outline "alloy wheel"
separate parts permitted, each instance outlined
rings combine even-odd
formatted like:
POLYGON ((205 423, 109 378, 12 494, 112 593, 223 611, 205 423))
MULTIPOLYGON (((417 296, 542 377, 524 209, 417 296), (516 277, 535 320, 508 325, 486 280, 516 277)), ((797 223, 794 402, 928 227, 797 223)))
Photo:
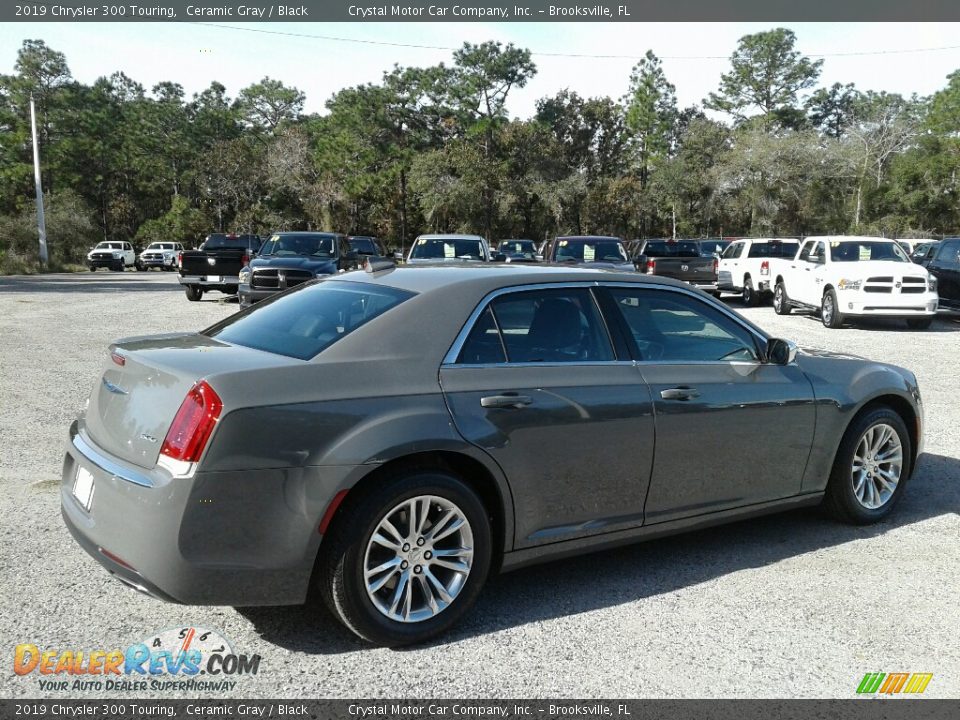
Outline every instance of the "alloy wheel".
POLYGON ((898 434, 894 428, 885 423, 879 423, 868 428, 861 437, 854 454, 851 477, 855 497, 863 507, 873 510, 883 507, 894 494, 899 483, 903 468, 903 448, 898 434))
POLYGON ((465 585, 473 564, 474 550, 473 532, 466 515, 454 502, 438 496, 426 495, 407 499, 386 513, 373 532, 368 542, 364 558, 364 582, 369 599, 381 614, 394 621, 406 623, 420 622, 432 618, 451 605, 465 585))

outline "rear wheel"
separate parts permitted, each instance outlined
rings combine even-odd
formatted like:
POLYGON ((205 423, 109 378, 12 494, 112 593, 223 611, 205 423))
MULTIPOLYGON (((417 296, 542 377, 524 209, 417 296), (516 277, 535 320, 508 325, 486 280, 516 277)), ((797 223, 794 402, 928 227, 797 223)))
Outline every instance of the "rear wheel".
POLYGON ((912 447, 908 430, 901 416, 888 407, 879 407, 857 416, 842 438, 824 499, 824 506, 836 519, 853 524, 868 524, 877 522, 889 514, 902 493, 904 485, 911 472, 912 447))
POLYGON ((490 528, 485 508, 474 492, 454 476, 441 471, 417 471, 379 483, 377 488, 344 511, 323 541, 317 573, 318 588, 331 611, 354 633, 375 644, 392 646, 420 643, 447 630, 464 615, 476 599, 489 571, 491 556, 490 528))
POLYGON ((146 270, 145 266, 141 263, 142 262, 138 260, 135 262, 135 266, 137 271, 141 272, 146 270))
POLYGON ((199 301, 202 297, 203 293, 203 289, 201 287, 193 285, 186 285, 185 288, 185 293, 188 300, 193 301, 199 301))
POLYGON ((89 267, 90 272, 95 272, 97 271, 97 267, 92 265, 89 267))
POLYGON ((744 280, 742 295, 743 304, 749 307, 754 307, 758 305, 759 299, 757 292, 755 291, 752 279, 748 276, 744 280))
POLYGON ((781 315, 788 315, 791 313, 791 309, 785 287, 782 281, 778 281, 775 287, 773 299, 773 306, 776 314, 781 315))
POLYGON ((828 289, 822 298, 821 311, 821 320, 824 326, 829 328, 836 329, 841 327, 843 323, 843 316, 839 309, 836 294, 833 289, 828 289))
POLYGON ((925 317, 923 318, 911 318, 906 320, 907 324, 910 329, 920 329, 918 330, 928 329, 931 325, 933 321, 933 317, 925 317))

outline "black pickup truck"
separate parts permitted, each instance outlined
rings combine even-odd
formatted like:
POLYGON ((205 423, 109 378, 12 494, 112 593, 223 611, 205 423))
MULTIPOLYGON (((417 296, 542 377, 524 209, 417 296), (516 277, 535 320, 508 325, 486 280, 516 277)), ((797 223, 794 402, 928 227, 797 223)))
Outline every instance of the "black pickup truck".
POLYGON ((639 272, 672 278, 686 282, 707 292, 718 295, 717 282, 718 259, 714 256, 703 257, 698 242, 689 240, 647 240, 641 246, 638 254, 635 258, 635 265, 639 272))
POLYGON ((215 233, 208 236, 198 249, 181 252, 179 264, 179 283, 184 286, 187 298, 192 301, 199 301, 205 292, 214 290, 233 295, 237 293, 239 282, 238 277, 241 269, 247 265, 260 248, 261 240, 260 236, 247 234, 241 235, 215 233))
POLYGON ((319 277, 329 276, 359 268, 364 258, 359 252, 351 247, 345 235, 329 232, 290 231, 274 233, 261 247, 259 255, 240 271, 238 298, 242 308, 295 286, 319 277))

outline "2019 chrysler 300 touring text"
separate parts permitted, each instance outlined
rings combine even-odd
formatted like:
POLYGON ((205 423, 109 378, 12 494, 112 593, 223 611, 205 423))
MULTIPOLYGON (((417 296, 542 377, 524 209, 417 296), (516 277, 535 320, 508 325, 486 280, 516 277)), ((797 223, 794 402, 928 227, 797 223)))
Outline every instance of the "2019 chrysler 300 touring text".
POLYGON ((922 405, 915 375, 895 366, 798 348, 767 334, 716 300, 678 281, 635 273, 519 264, 399 267, 386 262, 288 290, 201 332, 124 339, 111 346, 85 412, 69 429, 61 492, 63 518, 79 544, 121 581, 156 597, 189 604, 271 605, 304 603, 312 587, 355 634, 383 646, 415 643, 445 631, 470 608, 490 572, 780 510, 822 503, 837 519, 868 524, 887 516, 902 494, 922 448, 922 405))

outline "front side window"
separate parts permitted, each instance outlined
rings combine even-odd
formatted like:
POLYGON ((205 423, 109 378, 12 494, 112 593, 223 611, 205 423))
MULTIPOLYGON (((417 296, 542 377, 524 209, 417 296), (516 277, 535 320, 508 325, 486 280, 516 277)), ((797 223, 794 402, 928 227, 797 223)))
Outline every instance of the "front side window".
POLYGON ((372 284, 329 280, 312 285, 303 285, 289 292, 267 300, 245 313, 238 313, 206 330, 202 334, 230 343, 303 360, 308 360, 365 323, 386 312, 414 295, 414 293, 372 284))
POLYGON ((676 292, 614 287, 610 291, 615 304, 621 314, 634 341, 641 361, 676 362, 731 361, 757 361, 759 357, 752 334, 747 330, 701 300, 676 292))
POLYGON ((521 363, 600 362, 614 360, 614 355, 605 326, 590 291, 584 288, 566 288, 516 292, 496 298, 479 318, 462 349, 458 359, 461 364, 500 362, 521 363), (498 341, 503 347, 497 349, 498 341))
POLYGON ((722 256, 723 259, 735 259, 739 258, 743 247, 743 243, 733 243, 727 247, 722 256))

